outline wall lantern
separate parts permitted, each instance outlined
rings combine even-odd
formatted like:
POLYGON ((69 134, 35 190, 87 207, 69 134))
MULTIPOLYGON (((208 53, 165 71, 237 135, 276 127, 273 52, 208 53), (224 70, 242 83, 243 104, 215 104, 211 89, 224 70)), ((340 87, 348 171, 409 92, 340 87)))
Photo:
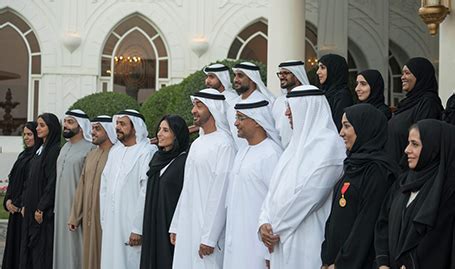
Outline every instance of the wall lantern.
POLYGON ((434 36, 438 32, 439 24, 442 23, 445 18, 450 12, 451 7, 450 0, 421 0, 421 6, 419 9, 419 14, 422 19, 427 26, 430 34, 434 36))

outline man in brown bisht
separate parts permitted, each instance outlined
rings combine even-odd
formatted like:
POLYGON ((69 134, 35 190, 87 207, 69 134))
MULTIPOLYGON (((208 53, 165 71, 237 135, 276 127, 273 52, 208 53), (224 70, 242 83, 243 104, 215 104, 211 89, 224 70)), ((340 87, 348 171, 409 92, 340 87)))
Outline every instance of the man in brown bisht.
POLYGON ((111 148, 117 140, 115 129, 112 122, 112 118, 108 116, 98 116, 92 120, 92 143, 98 147, 89 152, 86 158, 83 170, 77 188, 68 222, 68 227, 70 231, 76 231, 82 224, 83 234, 83 269, 95 269, 100 268, 101 254, 101 235, 99 193, 101 177, 111 148))

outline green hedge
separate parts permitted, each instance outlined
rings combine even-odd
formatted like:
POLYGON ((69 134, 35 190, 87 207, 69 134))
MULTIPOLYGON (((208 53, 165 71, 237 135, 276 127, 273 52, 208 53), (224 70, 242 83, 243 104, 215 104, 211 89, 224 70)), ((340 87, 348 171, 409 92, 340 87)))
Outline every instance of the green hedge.
MULTIPOLYGON (((153 94, 140 106, 134 99, 127 95, 122 93, 111 92, 97 93, 86 96, 80 99, 72 105, 69 109, 80 109, 87 113, 90 118, 104 114, 111 116, 117 112, 128 108, 139 110, 145 116, 148 129, 150 136, 154 136, 158 122, 165 114, 176 114, 184 118, 189 126, 194 122, 191 114, 192 104, 189 96, 200 90, 205 88, 205 74, 201 71, 196 71, 185 78, 182 82, 162 88, 153 94)), ((266 66, 262 63, 252 61, 260 67, 261 77, 266 84, 266 66)), ((225 65, 230 68, 244 60, 231 61, 231 60, 216 61, 225 65)), ((230 69, 231 77, 231 82, 233 77, 233 73, 230 69)))
POLYGON ((154 136, 158 122, 164 115, 169 113, 169 104, 175 103, 180 94, 180 88, 178 84, 175 85, 167 86, 158 91, 153 94, 154 98, 149 98, 141 105, 140 112, 144 115, 150 136, 154 136))
MULTIPOLYGON (((190 98, 191 95, 200 90, 205 88, 205 74, 201 71, 196 71, 188 76, 180 83, 161 88, 160 90, 149 97, 141 106, 141 112, 147 120, 148 129, 150 134, 154 134, 158 123, 162 116, 168 114, 176 114, 184 118, 188 125, 190 125, 194 122, 191 114, 192 104, 190 98)), ((266 67, 263 63, 252 61, 260 67, 261 77, 266 84, 266 78, 267 74, 266 67)), ((216 63, 221 63, 231 68, 236 64, 245 60, 230 61, 232 60, 223 60, 216 63)), ((231 77, 231 82, 233 77, 233 73, 230 69, 231 77)))
MULTIPOLYGON (((188 76, 180 83, 164 87, 150 96, 141 106, 134 99, 127 95, 122 93, 110 92, 97 93, 86 96, 80 99, 71 106, 70 109, 80 109, 86 112, 90 118, 104 114, 111 116, 119 111, 126 109, 135 109, 141 112, 145 116, 148 129, 150 136, 154 136, 158 122, 165 114, 176 114, 184 118, 189 126, 194 122, 191 114, 192 104, 189 96, 200 90, 205 88, 204 80, 206 75, 201 71, 196 71, 188 76)), ((316 85, 320 85, 316 74, 317 67, 313 67, 307 74, 311 84, 316 85)), ((267 74, 266 67, 263 63, 252 61, 259 66, 262 80, 266 83, 266 78, 267 74)), ((232 60, 223 60, 216 63, 221 63, 231 68, 236 64, 245 60, 230 61, 232 60)), ((351 75, 349 85, 351 89, 355 88, 355 78, 351 75)), ((231 82, 233 79, 233 73, 230 68, 231 77, 231 82)))
POLYGON ((122 110, 129 109, 134 109, 139 111, 140 107, 136 100, 127 95, 122 93, 112 92, 103 92, 89 95, 82 98, 75 102, 69 109, 81 109, 91 118, 101 115, 107 115, 111 116, 116 113, 122 110))

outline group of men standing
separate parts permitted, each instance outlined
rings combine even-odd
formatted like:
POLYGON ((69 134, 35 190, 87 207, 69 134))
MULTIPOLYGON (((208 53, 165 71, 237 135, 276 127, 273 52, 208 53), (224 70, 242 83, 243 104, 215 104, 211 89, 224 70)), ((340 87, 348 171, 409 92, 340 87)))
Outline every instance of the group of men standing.
POLYGON ((191 145, 185 168, 184 185, 169 232, 175 247, 173 268, 215 268, 317 268, 321 267, 320 246, 323 240, 325 222, 330 212, 330 196, 333 186, 342 174, 345 149, 332 118, 330 107, 322 91, 310 85, 302 61, 288 61, 280 64, 278 74, 284 93, 276 99, 262 82, 258 66, 248 62, 237 64, 234 68, 234 88, 230 83, 229 68, 220 64, 214 64, 204 68, 207 88, 192 95, 194 124, 201 128, 200 135, 191 145), (321 151, 322 148, 331 148, 331 151, 321 151))
POLYGON ((156 147, 149 143, 147 130, 143 116, 135 110, 124 110, 111 117, 102 115, 90 120, 83 111, 76 109, 65 113, 63 135, 67 140, 60 152, 57 162, 57 173, 56 190, 53 268, 139 268, 143 213, 148 167, 156 147))
MULTIPOLYGON (((246 61, 234 67, 234 87, 232 87, 228 68, 220 63, 204 67, 207 88, 192 95, 194 124, 200 127, 199 136, 191 145, 185 166, 183 188, 169 230, 171 244, 175 245, 173 268, 236 268, 293 268, 297 265, 307 268, 320 267, 319 246, 323 239, 323 227, 330 210, 329 196, 333 185, 342 173, 342 162, 345 157, 345 149, 330 115, 330 108, 322 92, 309 84, 302 61, 288 61, 280 64, 278 75, 284 94, 276 99, 262 82, 258 66, 246 61), (320 152, 321 147, 331 147, 333 151, 320 152), (319 113, 327 115, 315 117, 319 113)), ((59 153, 57 164, 53 268, 139 268, 143 225, 144 205, 149 164, 157 148, 149 142, 144 117, 135 110, 123 110, 112 117, 99 115, 91 121, 82 110, 71 110, 65 114, 63 136, 68 140, 59 153)))

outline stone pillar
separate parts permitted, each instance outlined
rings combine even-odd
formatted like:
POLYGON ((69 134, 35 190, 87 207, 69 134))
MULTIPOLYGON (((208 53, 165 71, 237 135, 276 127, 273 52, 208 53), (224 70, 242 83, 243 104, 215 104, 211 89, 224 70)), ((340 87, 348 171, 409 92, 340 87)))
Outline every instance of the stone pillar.
POLYGON ((452 9, 443 22, 440 26, 439 33, 439 96, 440 96, 444 106, 445 107, 448 98, 454 93, 455 89, 455 77, 453 73, 453 68, 455 65, 455 49, 454 51, 455 43, 455 0, 451 0, 452 9))
POLYGON ((347 59, 348 43, 348 0, 319 0, 318 31, 318 56, 320 57, 326 54, 333 53, 341 55, 347 59))
POLYGON ((305 61, 305 0, 289 0, 285 1, 279 0, 270 0, 269 5, 268 30, 267 75, 267 87, 276 95, 280 95, 280 90, 279 81, 276 75, 279 63, 288 60, 300 60, 305 61))

